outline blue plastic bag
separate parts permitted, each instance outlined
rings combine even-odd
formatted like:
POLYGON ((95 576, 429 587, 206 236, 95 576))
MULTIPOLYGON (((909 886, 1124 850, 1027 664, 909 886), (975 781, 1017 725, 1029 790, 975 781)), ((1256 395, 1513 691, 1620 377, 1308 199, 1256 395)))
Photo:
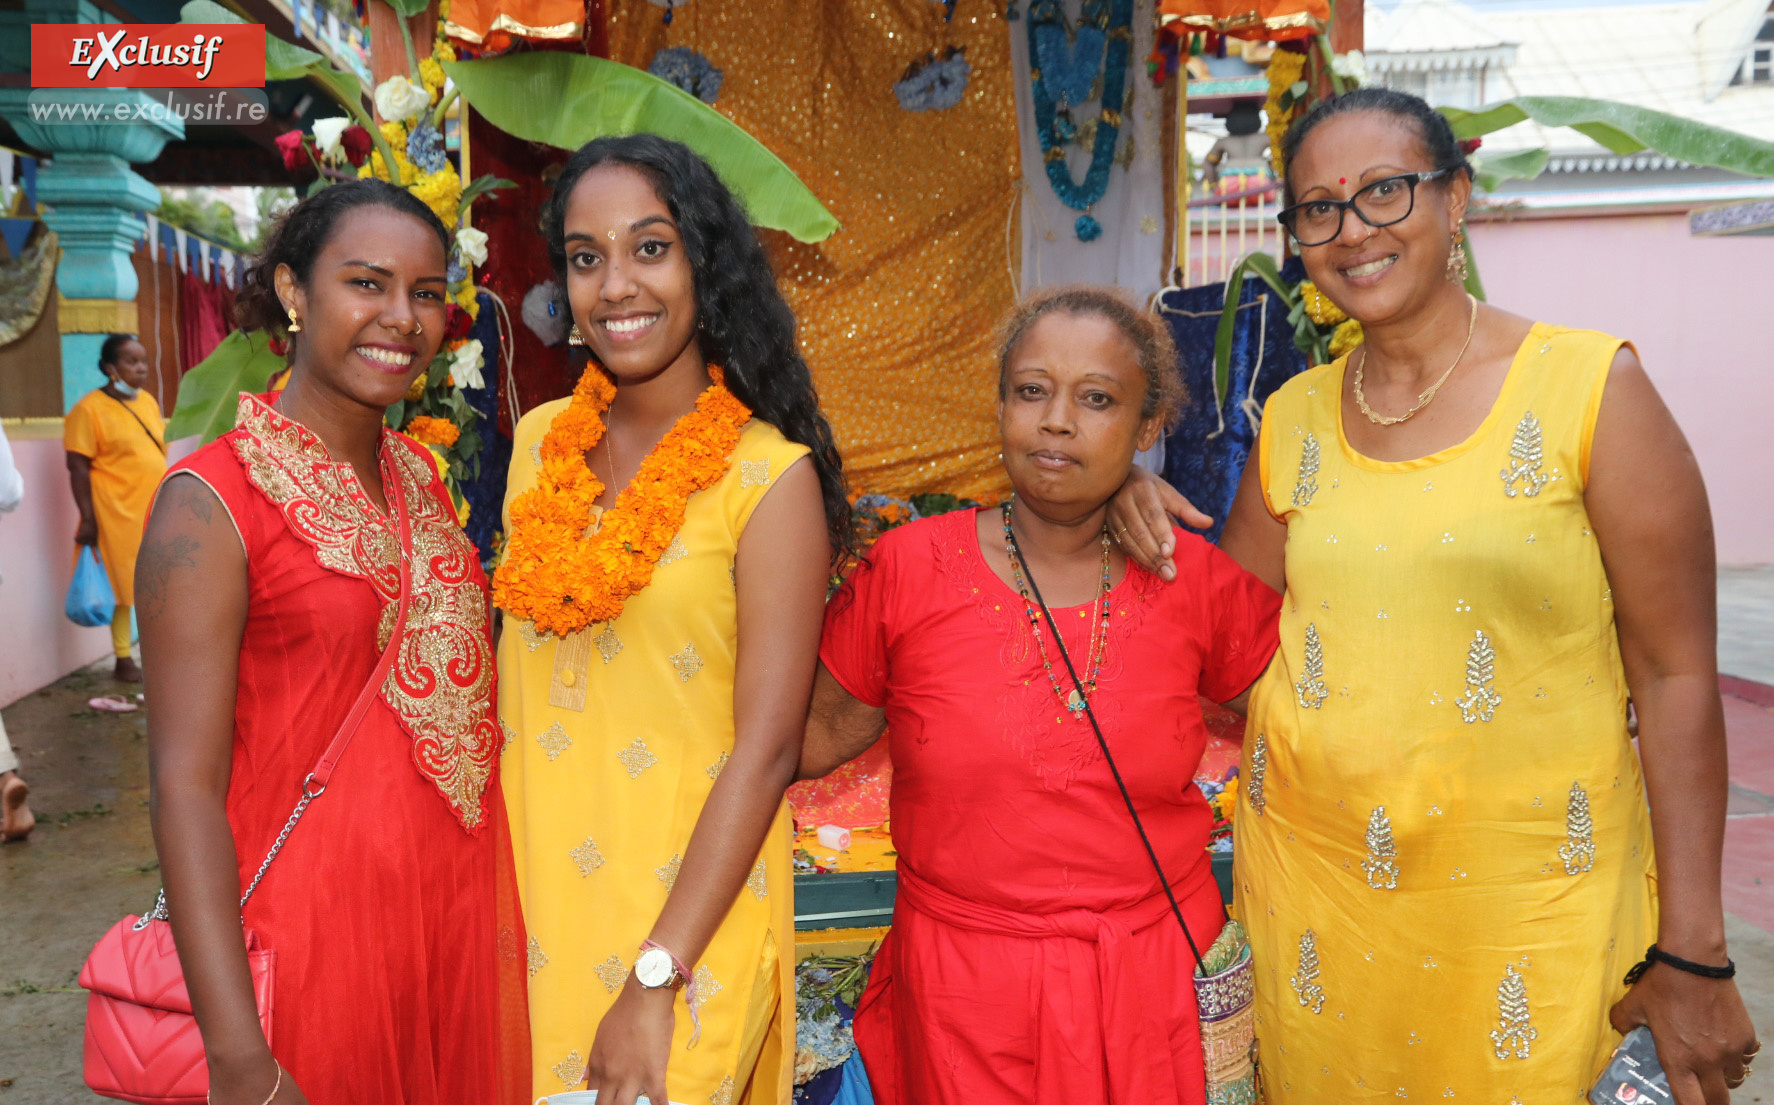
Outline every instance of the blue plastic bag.
POLYGON ((65 601, 65 611, 68 618, 78 625, 92 627, 109 625, 115 615, 116 601, 110 582, 93 546, 82 545, 65 601))

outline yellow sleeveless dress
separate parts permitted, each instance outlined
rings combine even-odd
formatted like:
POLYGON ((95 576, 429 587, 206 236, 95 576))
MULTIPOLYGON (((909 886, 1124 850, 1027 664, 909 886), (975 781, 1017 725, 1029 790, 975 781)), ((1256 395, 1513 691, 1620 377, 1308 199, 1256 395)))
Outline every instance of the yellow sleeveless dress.
MULTIPOLYGON (((724 480, 690 498, 683 527, 661 558, 650 585, 628 601, 620 617, 564 639, 538 635, 531 624, 507 616, 499 647, 499 712, 506 739, 501 768, 527 933, 534 1096, 557 1094, 579 1087, 598 1025, 612 1004, 673 886, 693 828, 734 743, 733 701, 738 632, 733 564, 741 532, 774 479, 808 451, 755 418, 744 429, 724 480)), ((687 1004, 680 999, 668 1074, 669 1098, 685 1105, 787 1104, 792 1094, 793 956, 792 830, 786 803, 779 812, 749 879, 695 970, 703 1034, 693 1050, 687 1004)), ((517 425, 505 505, 537 482, 539 441, 567 399, 536 407, 517 425)))
POLYGON ((1582 500, 1596 415, 1618 339, 1536 323, 1514 359, 1494 408, 1470 439, 1422 459, 1386 464, 1358 454, 1343 437, 1339 401, 1347 357, 1299 375, 1269 399, 1258 446, 1267 508, 1288 527, 1280 648, 1252 698, 1236 827, 1236 913, 1248 926, 1258 971, 1256 1018, 1269 1105, 1446 1099, 1496 1105, 1576 1105, 1619 1040, 1606 1019, 1627 971, 1655 936, 1655 888, 1650 825, 1640 768, 1626 726, 1627 698, 1609 586, 1582 500))

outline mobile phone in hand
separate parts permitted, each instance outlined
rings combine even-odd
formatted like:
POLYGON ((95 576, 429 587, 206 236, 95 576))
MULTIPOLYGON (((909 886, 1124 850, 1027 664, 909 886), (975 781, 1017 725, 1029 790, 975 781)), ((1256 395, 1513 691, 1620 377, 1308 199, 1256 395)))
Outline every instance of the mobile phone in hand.
POLYGON ((1675 1099, 1658 1059, 1649 1027, 1639 1026, 1626 1035, 1609 1061, 1601 1076, 1589 1093, 1588 1100, 1592 1105, 1669 1105, 1675 1099))

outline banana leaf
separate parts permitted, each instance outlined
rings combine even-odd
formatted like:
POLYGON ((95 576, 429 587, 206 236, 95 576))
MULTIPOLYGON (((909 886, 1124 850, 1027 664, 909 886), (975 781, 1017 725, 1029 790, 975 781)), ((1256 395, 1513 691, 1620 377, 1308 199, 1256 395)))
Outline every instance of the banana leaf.
POLYGON ((542 51, 475 61, 444 62, 444 68, 470 106, 495 126, 519 138, 572 151, 598 137, 648 132, 683 142, 708 161, 745 206, 754 225, 781 230, 806 243, 824 240, 840 227, 836 219, 785 163, 735 123, 674 85, 641 70, 599 58, 563 52, 542 51))
POLYGON ((285 358, 270 350, 268 335, 260 331, 248 332, 234 330, 209 355, 181 378, 175 409, 167 425, 166 436, 169 441, 199 434, 205 444, 233 428, 239 394, 243 392, 262 393, 272 376, 285 367, 285 358))
POLYGON ((1712 125, 1624 103, 1579 97, 1529 96, 1487 105, 1474 112, 1450 107, 1441 108, 1460 139, 1478 137, 1530 119, 1545 126, 1572 128, 1615 153, 1624 155, 1649 150, 1689 164, 1723 169, 1755 177, 1774 177, 1774 143, 1712 125))
POLYGON ((1534 148, 1501 155, 1473 158, 1477 186, 1487 192, 1494 192, 1505 180, 1531 180, 1536 178, 1544 171, 1549 159, 1549 152, 1543 148, 1534 148))

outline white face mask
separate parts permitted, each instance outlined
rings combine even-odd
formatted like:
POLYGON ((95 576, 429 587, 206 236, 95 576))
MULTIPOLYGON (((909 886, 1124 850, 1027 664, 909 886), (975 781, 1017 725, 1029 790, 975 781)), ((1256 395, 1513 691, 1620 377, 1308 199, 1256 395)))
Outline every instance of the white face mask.
POLYGON ((111 385, 116 392, 121 396, 125 398, 133 397, 140 390, 130 385, 119 378, 113 377, 111 381, 111 385))

